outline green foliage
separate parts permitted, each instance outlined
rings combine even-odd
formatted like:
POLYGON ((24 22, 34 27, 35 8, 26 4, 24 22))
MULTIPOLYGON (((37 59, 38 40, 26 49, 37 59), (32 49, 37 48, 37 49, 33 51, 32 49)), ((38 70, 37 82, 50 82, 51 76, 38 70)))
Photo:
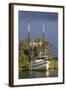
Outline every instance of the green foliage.
POLYGON ((19 45, 19 49, 29 49, 29 45, 27 41, 23 40, 22 41, 19 45))
POLYGON ((27 64, 25 63, 29 62, 29 57, 27 55, 23 54, 22 53, 19 57, 19 63, 22 64, 27 64))
POLYGON ((42 38, 38 37, 40 38, 37 38, 33 41, 38 42, 43 41, 42 38))
POLYGON ((50 62, 49 69, 57 69, 58 67, 58 60, 52 59, 48 61, 50 62))
MULTIPOLYGON (((31 60, 31 59, 35 59, 40 53, 41 52, 43 52, 43 56, 44 55, 44 51, 47 52, 49 52, 48 50, 50 46, 51 48, 52 46, 49 42, 41 40, 43 39, 41 38, 37 38, 33 41, 37 43, 37 45, 30 46, 28 42, 28 38, 27 38, 25 39, 21 41, 20 40, 19 47, 19 51, 22 51, 19 56, 19 69, 23 70, 23 66, 25 66, 28 62, 30 66, 31 62, 30 64, 31 60), (42 45, 39 45, 40 40, 42 43, 42 45), (47 50, 47 51, 46 51, 46 50, 47 50)), ((49 54, 49 53, 48 54, 50 63, 50 69, 55 68, 59 67, 58 66, 58 60, 54 60, 52 56, 50 55, 49 54)), ((30 43, 32 40, 33 39, 30 39, 30 43)))

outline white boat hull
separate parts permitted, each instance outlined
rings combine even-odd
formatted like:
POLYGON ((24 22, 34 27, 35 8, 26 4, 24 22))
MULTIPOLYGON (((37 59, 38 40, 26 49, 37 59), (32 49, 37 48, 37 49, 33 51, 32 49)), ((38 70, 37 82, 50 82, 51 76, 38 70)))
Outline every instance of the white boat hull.
POLYGON ((46 68, 47 64, 48 64, 47 61, 43 61, 41 62, 40 62, 32 64, 32 69, 36 70, 35 69, 37 70, 38 69, 46 68))

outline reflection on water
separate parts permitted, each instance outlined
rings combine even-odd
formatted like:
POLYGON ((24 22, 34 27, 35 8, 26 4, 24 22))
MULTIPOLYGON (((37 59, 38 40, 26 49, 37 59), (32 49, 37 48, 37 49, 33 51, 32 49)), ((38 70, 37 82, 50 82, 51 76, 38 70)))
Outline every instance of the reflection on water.
POLYGON ((19 74, 19 79, 22 79, 25 78, 23 79, 28 78, 36 78, 49 77, 57 77, 58 75, 58 70, 47 70, 49 71, 44 72, 46 71, 21 71, 19 74))

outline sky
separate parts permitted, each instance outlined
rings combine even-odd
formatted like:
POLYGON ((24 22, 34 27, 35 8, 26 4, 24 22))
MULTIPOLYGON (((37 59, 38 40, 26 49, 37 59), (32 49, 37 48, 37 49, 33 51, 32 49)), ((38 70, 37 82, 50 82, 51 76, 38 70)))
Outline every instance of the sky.
POLYGON ((56 57, 58 56, 58 13, 46 12, 42 12, 28 11, 19 11, 19 41, 27 37, 28 36, 27 31, 27 23, 26 19, 29 18, 30 22, 30 34, 32 39, 34 39, 38 37, 40 38, 41 37, 42 38, 43 22, 44 24, 44 30, 45 28, 44 32, 45 36, 45 40, 46 40, 53 45, 53 48, 51 49, 50 50, 55 58, 56 57))

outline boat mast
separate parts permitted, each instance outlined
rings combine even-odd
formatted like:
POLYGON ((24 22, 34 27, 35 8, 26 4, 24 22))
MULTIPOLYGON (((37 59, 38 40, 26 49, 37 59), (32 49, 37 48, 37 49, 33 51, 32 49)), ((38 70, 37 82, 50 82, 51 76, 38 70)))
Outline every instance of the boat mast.
POLYGON ((28 43, 30 46, 30 19, 28 18, 26 19, 27 23, 27 27, 28 37, 28 43))
POLYGON ((43 35, 43 42, 45 39, 45 34, 44 36, 45 32, 44 22, 43 25, 43 33, 42 31, 43 35))
POLYGON ((48 45, 46 44, 45 35, 45 22, 47 21, 43 22, 43 52, 46 57, 47 55, 47 60, 48 58, 48 45))
POLYGON ((42 33, 43 41, 42 39, 43 43, 43 54, 45 54, 44 49, 45 51, 44 45, 45 47, 44 43, 45 37, 45 26, 43 21, 42 28, 42 33))
POLYGON ((32 72, 32 66, 33 54, 33 46, 32 49, 32 54, 30 54, 30 20, 31 19, 27 18, 27 29, 28 35, 28 39, 29 51, 29 55, 31 58, 31 65, 30 69, 32 72))

